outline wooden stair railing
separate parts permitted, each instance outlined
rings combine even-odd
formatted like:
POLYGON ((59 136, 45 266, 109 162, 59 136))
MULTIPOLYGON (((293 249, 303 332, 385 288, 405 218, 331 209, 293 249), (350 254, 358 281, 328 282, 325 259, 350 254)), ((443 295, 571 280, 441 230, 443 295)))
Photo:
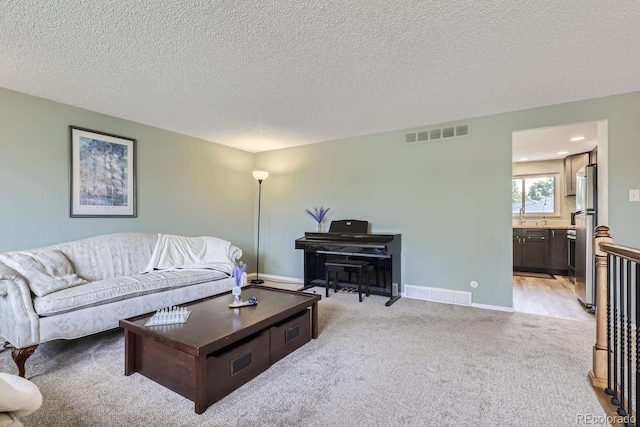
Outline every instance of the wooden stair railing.
POLYGON ((593 386, 604 390, 607 395, 611 396, 611 403, 618 407, 617 414, 621 417, 627 417, 623 424, 630 426, 635 425, 635 412, 638 405, 640 394, 640 342, 636 339, 635 326, 640 324, 640 249, 614 244, 607 226, 598 226, 593 240, 596 268, 596 340, 593 350, 593 366, 588 375, 593 386))

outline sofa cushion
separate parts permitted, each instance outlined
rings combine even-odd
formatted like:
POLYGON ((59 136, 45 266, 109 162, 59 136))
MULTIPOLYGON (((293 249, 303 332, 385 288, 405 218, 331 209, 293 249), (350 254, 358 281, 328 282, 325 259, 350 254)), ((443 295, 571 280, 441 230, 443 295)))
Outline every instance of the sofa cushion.
POLYGON ((34 298, 34 307, 37 314, 41 316, 49 316, 79 309, 113 302, 148 294, 204 282, 212 281, 228 277, 227 275, 221 272, 210 270, 179 270, 175 271, 158 271, 146 274, 119 277, 93 282, 80 286, 59 291, 42 297, 34 298))
POLYGON ((65 254, 58 250, 49 248, 38 249, 38 250, 14 252, 0 253, 0 261, 17 271, 22 276, 26 279, 32 292, 40 298, 54 292, 87 283, 89 282, 76 274, 73 266, 65 254))

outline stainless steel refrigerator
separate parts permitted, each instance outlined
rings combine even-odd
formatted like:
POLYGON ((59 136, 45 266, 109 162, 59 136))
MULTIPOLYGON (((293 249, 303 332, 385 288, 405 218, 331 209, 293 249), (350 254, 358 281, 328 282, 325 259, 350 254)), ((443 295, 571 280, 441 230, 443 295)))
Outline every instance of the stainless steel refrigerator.
POLYGON ((579 300, 592 310, 595 305, 595 261, 593 251, 594 228, 597 224, 597 167, 594 163, 580 169, 576 175, 576 210, 575 221, 576 233, 575 256, 575 291, 579 300))

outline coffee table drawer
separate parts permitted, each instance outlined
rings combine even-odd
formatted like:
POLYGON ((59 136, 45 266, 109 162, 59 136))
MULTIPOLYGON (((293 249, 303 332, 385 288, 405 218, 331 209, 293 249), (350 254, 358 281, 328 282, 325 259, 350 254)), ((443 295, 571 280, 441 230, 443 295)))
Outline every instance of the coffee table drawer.
POLYGON ((271 362, 272 364, 281 359, 310 341, 311 332, 310 329, 310 310, 305 309, 304 311, 289 318, 271 327, 271 362))
POLYGON ((270 364, 269 345, 269 330, 266 329, 207 356, 207 402, 212 404, 269 368, 270 364))

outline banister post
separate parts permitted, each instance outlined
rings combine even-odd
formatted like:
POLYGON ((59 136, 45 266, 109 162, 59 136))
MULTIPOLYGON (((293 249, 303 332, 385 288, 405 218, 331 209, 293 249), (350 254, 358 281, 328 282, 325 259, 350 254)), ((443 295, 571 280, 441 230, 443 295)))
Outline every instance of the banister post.
POLYGON ((614 243, 609 233, 609 228, 605 226, 599 226, 595 228, 595 234, 593 244, 593 252, 595 256, 596 268, 596 341, 593 347, 593 365, 592 370, 588 373, 593 387, 606 388, 608 383, 607 372, 607 365, 608 361, 607 354, 607 324, 608 320, 607 315, 607 285, 608 275, 607 254, 600 247, 600 243, 614 243))

